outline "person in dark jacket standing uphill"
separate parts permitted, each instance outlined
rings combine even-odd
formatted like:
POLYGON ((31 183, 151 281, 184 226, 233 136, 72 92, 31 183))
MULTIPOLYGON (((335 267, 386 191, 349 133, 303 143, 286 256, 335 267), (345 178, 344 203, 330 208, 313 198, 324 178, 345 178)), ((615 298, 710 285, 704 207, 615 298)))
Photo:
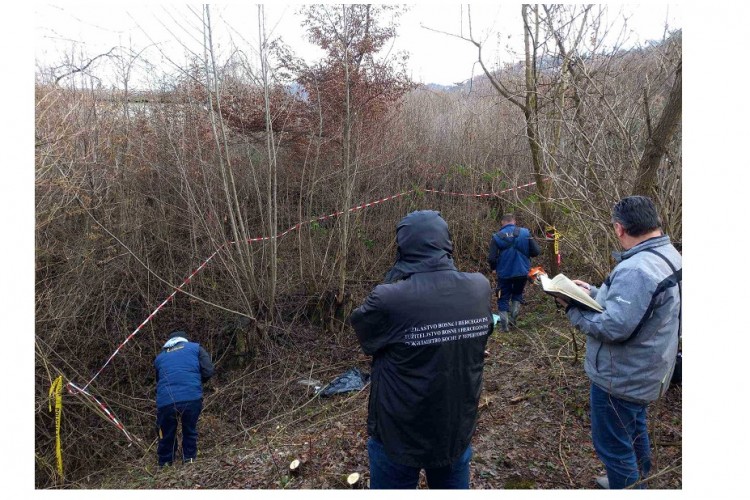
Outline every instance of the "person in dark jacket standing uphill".
POLYGON ((364 303, 351 314, 351 322, 364 353, 372 356, 372 380, 367 421, 371 488, 417 488, 421 468, 425 469, 428 486, 432 488, 469 488, 469 464, 472 453, 470 443, 477 421, 477 408, 481 390, 485 346, 493 327, 491 308, 491 288, 488 280, 480 273, 465 273, 457 271, 452 258, 452 245, 447 224, 437 211, 415 211, 403 218, 396 227, 397 261, 386 276, 385 283, 375 287, 364 303))
POLYGON ((619 489, 630 486, 647 477, 651 467, 651 457, 646 418, 647 405, 661 396, 668 388, 676 360, 681 318, 681 256, 661 230, 661 224, 654 203, 647 197, 633 196, 622 199, 614 206, 612 218, 615 232, 624 252, 615 256, 618 263, 599 289, 579 280, 574 281, 585 290, 605 309, 603 313, 590 312, 566 304, 566 313, 572 324, 587 335, 585 370, 591 381, 591 428, 594 447, 606 468, 607 476, 597 478, 596 483, 603 488, 619 489))
POLYGON ((182 444, 183 462, 190 463, 195 461, 197 454, 197 424, 202 408, 202 384, 213 376, 214 368, 209 355, 204 348, 197 343, 189 342, 184 331, 174 331, 154 361, 157 379, 156 400, 157 410, 157 425, 160 437, 157 452, 159 465, 163 467, 172 464, 177 447, 176 432, 179 419, 182 424, 182 444))
POLYGON ((501 219, 502 228, 492 236, 489 247, 488 262, 492 270, 497 273, 497 289, 498 297, 497 302, 500 327, 501 331, 507 332, 509 323, 514 326, 520 311, 520 307, 523 301, 523 294, 530 268, 530 258, 540 255, 540 249, 537 243, 532 238, 528 229, 516 226, 515 216, 511 214, 504 214, 501 219))

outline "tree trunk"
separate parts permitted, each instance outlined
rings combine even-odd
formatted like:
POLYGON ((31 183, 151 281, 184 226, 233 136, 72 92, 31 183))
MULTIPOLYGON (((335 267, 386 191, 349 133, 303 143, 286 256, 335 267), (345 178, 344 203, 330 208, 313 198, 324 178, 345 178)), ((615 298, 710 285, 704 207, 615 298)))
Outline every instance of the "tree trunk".
POLYGON ((644 152, 639 163, 633 194, 654 197, 657 184, 657 173, 659 165, 666 151, 667 146, 673 135, 681 119, 682 102, 681 95, 681 59, 677 66, 675 79, 666 104, 655 128, 648 139, 644 152))
POLYGON ((278 187, 277 176, 277 161, 276 146, 270 104, 270 91, 268 53, 268 40, 265 28, 265 15, 264 6, 258 5, 258 11, 260 46, 261 71, 264 94, 264 106, 266 137, 266 145, 269 165, 268 165, 267 196, 269 233, 270 239, 267 243, 270 247, 270 289, 268 299, 268 312, 269 322, 274 320, 277 281, 277 259, 278 243, 277 239, 278 223, 278 210, 277 191, 278 187))
MULTIPOLYGON (((536 182, 536 188, 539 195, 539 201, 541 216, 546 225, 554 227, 555 223, 554 210, 551 202, 552 182, 544 182, 543 161, 544 152, 539 142, 538 123, 537 81, 536 66, 537 57, 536 44, 539 37, 539 29, 538 6, 534 6, 533 12, 535 16, 534 23, 535 32, 532 40, 532 26, 529 21, 529 5, 523 5, 522 12, 524 28, 525 66, 525 82, 526 86, 524 114, 526 123, 526 131, 531 154, 532 166, 536 182)), ((559 267, 555 250, 555 239, 546 241, 548 259, 547 268, 551 277, 559 274, 559 267)))
POLYGON ((351 93, 351 82, 349 52, 349 39, 347 15, 347 6, 343 6, 344 12, 344 39, 342 40, 344 47, 345 93, 346 98, 345 109, 345 114, 343 122, 342 159, 344 174, 343 205, 341 209, 343 211, 342 230, 339 253, 339 280, 335 303, 335 309, 332 315, 332 321, 345 306, 345 300, 346 292, 345 287, 347 271, 350 215, 349 208, 352 202, 355 172, 354 167, 356 155, 353 145, 352 133, 353 123, 353 116, 351 93))

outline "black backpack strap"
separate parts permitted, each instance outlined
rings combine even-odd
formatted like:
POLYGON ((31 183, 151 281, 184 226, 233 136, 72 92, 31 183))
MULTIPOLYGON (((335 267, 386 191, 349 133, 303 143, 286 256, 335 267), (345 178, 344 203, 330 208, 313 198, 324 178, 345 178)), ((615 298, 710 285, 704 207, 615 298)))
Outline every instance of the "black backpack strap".
POLYGON ((506 245, 507 242, 502 240, 504 239, 500 237, 498 233, 494 233, 492 237, 495 243, 498 248, 499 253, 501 253, 508 248, 510 247, 506 245))
POLYGON ((498 232, 493 234, 493 238, 499 249, 502 253, 502 251, 512 247, 520 234, 520 230, 517 226, 512 233, 504 233, 498 232))
POLYGON ((504 251, 512 248, 516 248, 520 233, 521 229, 520 227, 516 226, 512 233, 497 233, 493 234, 493 238, 495 242, 498 247, 498 256, 504 251))
POLYGON ((678 270, 675 267, 664 255, 651 248, 644 250, 655 255, 659 256, 669 267, 672 271, 677 281, 679 292, 680 298, 679 321, 678 334, 681 339, 681 322, 682 300, 682 291, 681 287, 682 275, 682 269, 678 270))

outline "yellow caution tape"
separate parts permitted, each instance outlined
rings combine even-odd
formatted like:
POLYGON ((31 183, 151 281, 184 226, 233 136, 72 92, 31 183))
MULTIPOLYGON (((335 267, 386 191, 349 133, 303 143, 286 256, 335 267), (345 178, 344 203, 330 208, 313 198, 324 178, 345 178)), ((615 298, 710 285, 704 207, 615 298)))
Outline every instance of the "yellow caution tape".
POLYGON ((559 234, 555 227, 553 226, 546 226, 545 231, 547 234, 551 233, 553 234, 554 242, 554 251, 555 255, 559 254, 559 234))
POLYGON ((62 404, 62 389, 63 385, 62 376, 58 376, 52 384, 49 391, 49 411, 52 411, 52 402, 53 396, 55 401, 55 415, 56 437, 56 448, 57 470, 61 478, 63 477, 63 466, 61 448, 61 437, 60 430, 61 426, 62 404))

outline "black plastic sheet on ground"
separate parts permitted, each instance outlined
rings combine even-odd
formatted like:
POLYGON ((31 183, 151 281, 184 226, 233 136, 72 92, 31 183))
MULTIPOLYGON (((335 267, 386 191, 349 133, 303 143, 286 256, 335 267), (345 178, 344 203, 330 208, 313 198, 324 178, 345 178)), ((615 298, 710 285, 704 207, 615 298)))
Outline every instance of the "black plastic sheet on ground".
POLYGON ((321 390, 319 394, 322 397, 333 396, 331 395, 360 390, 364 388, 370 379, 370 375, 362 372, 356 368, 351 368, 341 375, 339 376, 321 390))

